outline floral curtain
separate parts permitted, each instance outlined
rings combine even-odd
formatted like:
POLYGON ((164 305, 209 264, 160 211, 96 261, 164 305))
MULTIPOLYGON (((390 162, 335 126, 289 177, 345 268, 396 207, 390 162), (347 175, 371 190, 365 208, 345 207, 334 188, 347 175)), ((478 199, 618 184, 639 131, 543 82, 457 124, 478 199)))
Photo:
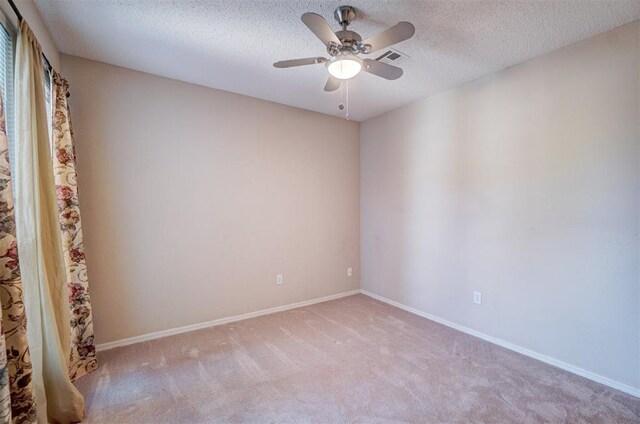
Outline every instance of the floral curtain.
POLYGON ((69 294, 69 301, 71 320, 71 352, 69 368, 69 374, 72 381, 96 369, 97 363, 94 342, 92 315, 89 293, 78 198, 75 164, 76 155, 70 113, 67 101, 68 93, 68 82, 53 70, 52 100, 53 104, 53 162, 59 214, 69 294))
POLYGON ((26 21, 22 19, 16 42, 15 67, 15 156, 14 173, 16 230, 27 319, 27 333, 33 369, 32 379, 37 405, 38 422, 56 422, 64 424, 81 421, 83 417, 84 399, 69 377, 69 352, 71 344, 70 311, 64 252, 60 227, 45 96, 41 47, 26 21))
POLYGON ((9 161, 9 155, 3 103, 0 95, 0 301, 2 309, 0 324, 0 423, 36 423, 37 418, 36 413, 35 397, 32 385, 32 367, 26 333, 26 321, 16 239, 12 189, 9 161))

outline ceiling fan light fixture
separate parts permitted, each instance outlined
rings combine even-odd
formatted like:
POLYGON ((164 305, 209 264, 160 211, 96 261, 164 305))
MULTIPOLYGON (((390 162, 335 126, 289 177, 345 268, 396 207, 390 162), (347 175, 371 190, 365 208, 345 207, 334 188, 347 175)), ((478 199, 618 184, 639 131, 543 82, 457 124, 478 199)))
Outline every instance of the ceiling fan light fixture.
POLYGON ((352 54, 348 53, 335 56, 327 61, 327 68, 330 74, 334 77, 341 80, 346 80, 354 77, 362 70, 362 59, 352 54))

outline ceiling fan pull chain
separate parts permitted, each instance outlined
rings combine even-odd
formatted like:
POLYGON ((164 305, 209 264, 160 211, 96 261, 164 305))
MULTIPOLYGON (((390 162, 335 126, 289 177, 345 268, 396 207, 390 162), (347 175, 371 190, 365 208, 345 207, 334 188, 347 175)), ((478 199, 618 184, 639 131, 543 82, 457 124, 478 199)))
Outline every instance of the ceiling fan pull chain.
POLYGON ((350 120, 349 115, 349 81, 347 78, 346 83, 346 114, 345 116, 346 120, 350 120))
MULTIPOLYGON (((338 107, 339 110, 341 111, 345 110, 345 84, 347 84, 347 82, 343 83, 340 83, 339 87, 340 89, 340 101, 338 107)), ((345 111, 346 114, 345 117, 348 115, 348 111, 345 111)))

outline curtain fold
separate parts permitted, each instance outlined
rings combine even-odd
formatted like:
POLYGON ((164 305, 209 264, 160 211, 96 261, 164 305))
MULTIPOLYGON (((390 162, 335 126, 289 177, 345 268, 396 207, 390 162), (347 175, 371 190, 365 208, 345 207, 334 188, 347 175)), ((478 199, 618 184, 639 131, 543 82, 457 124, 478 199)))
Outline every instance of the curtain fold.
POLYGON ((76 160, 74 141, 70 112, 68 105, 68 83, 58 72, 52 71, 52 104, 53 114, 52 121, 53 167, 57 194, 58 208, 67 278, 71 320, 71 350, 69 371, 70 379, 74 381, 97 368, 97 362, 94 341, 92 313, 88 287, 88 281, 84 250, 75 166, 76 160))
POLYGON ((27 424, 37 423, 35 396, 32 384, 32 368, 26 332, 26 319, 17 247, 11 176, 9 162, 9 153, 3 100, 0 92, 0 302, 2 311, 0 322, 0 423, 27 424))
POLYGON ((38 422, 68 423, 81 421, 83 417, 84 399, 69 379, 69 347, 71 343, 71 331, 68 292, 48 131, 43 78, 42 50, 26 21, 22 20, 16 46, 15 90, 16 122, 15 206, 17 237, 20 256, 27 320, 27 333, 33 367, 33 384, 36 395, 38 422))

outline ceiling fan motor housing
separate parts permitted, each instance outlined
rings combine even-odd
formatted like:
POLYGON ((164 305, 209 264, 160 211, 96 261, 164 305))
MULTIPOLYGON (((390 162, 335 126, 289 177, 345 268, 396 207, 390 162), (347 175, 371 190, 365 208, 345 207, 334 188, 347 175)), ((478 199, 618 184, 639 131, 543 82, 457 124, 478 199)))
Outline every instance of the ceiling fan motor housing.
POLYGON ((341 52, 348 52, 357 54, 362 52, 361 46, 363 46, 361 42, 362 40, 361 36, 357 33, 353 31, 347 30, 342 30, 335 33, 342 45, 338 45, 334 43, 330 43, 327 47, 327 51, 331 56, 335 56, 341 52))

